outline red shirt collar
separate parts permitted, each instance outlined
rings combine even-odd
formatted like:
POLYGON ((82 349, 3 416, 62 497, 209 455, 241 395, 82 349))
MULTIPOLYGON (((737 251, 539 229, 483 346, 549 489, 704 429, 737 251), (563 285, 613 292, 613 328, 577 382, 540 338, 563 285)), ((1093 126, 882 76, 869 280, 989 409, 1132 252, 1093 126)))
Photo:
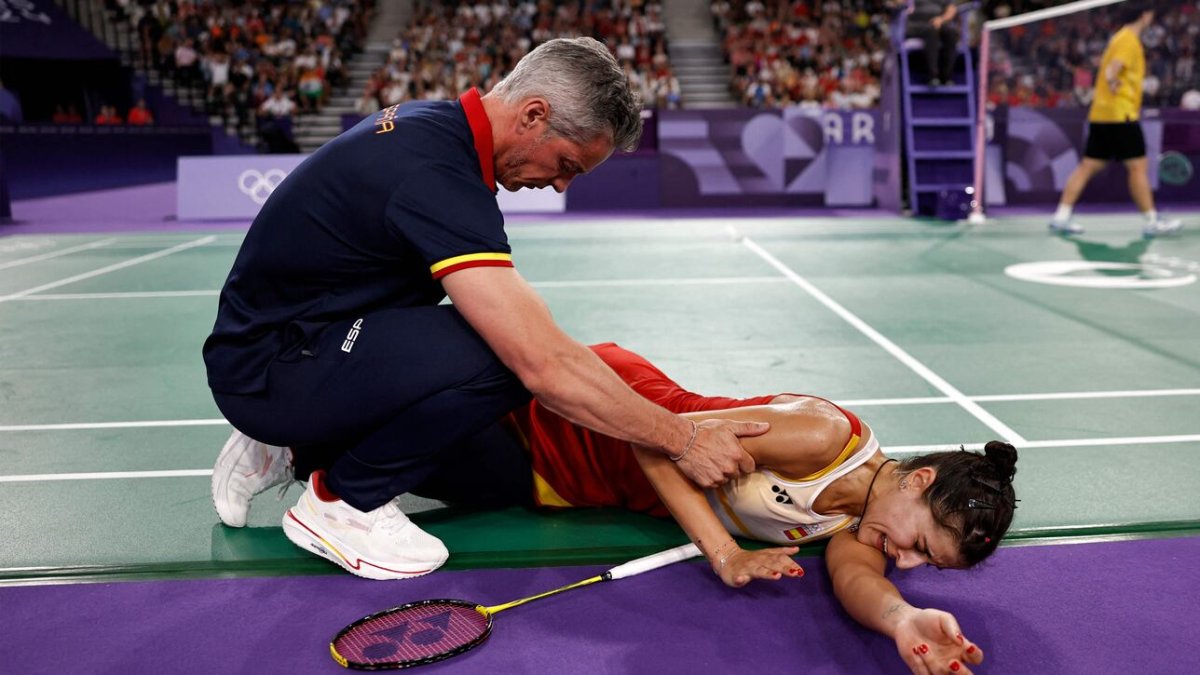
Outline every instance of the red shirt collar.
POLYGON ((484 183, 493 193, 497 192, 494 175, 493 140, 490 122, 481 101, 481 97, 477 89, 472 87, 465 92, 459 97, 459 101, 463 108, 473 136, 474 145, 477 152, 484 183))

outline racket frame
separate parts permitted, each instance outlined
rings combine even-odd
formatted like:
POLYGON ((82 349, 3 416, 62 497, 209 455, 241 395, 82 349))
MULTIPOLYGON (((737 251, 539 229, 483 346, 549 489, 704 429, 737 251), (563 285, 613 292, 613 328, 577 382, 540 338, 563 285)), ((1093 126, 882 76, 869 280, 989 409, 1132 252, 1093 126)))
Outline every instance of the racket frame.
POLYGON ((703 555, 695 544, 689 543, 618 565, 598 575, 538 594, 498 605, 488 606, 457 599, 431 599, 412 602, 366 616, 348 625, 338 632, 330 643, 330 651, 333 658, 338 664, 346 668, 375 671, 404 669, 436 662, 459 655, 483 643, 491 634, 494 614, 536 600, 585 586, 635 576, 668 565, 703 555), (383 662, 374 664, 351 661, 339 653, 336 648, 336 642, 357 627, 378 618, 414 608, 439 603, 471 608, 486 617, 487 623, 482 635, 463 645, 422 659, 383 662))
POLYGON ((485 642, 491 633, 493 625, 493 614, 487 607, 474 603, 458 599, 427 599, 408 603, 366 616, 344 627, 331 641, 329 646, 331 655, 338 664, 345 668, 369 671, 394 670, 409 668, 432 663, 456 656, 472 649, 485 642), (368 663, 350 660, 338 652, 336 645, 338 641, 359 626, 379 618, 415 608, 435 604, 448 604, 470 608, 487 618, 487 623, 482 633, 471 641, 455 648, 427 657, 402 661, 393 661, 378 663, 368 663))

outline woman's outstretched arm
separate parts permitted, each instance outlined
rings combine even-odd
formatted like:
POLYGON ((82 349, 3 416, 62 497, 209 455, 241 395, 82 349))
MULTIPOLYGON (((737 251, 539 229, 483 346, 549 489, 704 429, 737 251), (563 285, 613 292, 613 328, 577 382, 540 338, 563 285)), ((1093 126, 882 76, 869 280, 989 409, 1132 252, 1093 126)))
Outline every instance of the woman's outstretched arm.
POLYGON ((883 553, 856 540, 852 533, 843 530, 832 537, 826 551, 826 560, 836 596, 848 614, 863 625, 892 638, 901 657, 914 673, 947 673, 953 675, 965 675, 971 672, 967 664, 978 665, 984 657, 980 648, 964 637, 955 616, 941 610, 917 608, 905 601, 899 590, 885 576, 887 561, 883 553))

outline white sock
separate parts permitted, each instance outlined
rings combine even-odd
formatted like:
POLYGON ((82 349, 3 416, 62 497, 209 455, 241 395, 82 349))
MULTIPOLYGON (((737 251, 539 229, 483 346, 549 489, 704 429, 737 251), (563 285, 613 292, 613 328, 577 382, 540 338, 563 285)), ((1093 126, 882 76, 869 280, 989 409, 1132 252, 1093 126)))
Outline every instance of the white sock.
POLYGON ((1151 209, 1143 213, 1148 223, 1153 223, 1157 221, 1158 217, 1157 210, 1151 209))
POLYGON ((1064 223, 1069 221, 1072 215, 1073 208, 1072 206, 1060 203, 1058 206, 1053 218, 1054 222, 1060 223, 1064 223))

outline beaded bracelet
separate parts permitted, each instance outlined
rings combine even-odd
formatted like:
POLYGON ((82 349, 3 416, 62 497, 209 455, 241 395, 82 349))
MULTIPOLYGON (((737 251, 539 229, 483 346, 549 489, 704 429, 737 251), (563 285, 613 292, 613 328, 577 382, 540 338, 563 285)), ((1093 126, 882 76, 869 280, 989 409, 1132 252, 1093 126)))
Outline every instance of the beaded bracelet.
POLYGON ((736 541, 731 540, 714 550, 714 554, 719 554, 724 549, 731 545, 735 548, 727 555, 719 556, 717 572, 723 571, 724 568, 728 560, 739 548, 736 541))
POLYGON ((668 455, 668 458, 672 461, 677 462, 684 458, 684 457, 692 448, 696 440, 698 431, 698 426, 695 421, 689 420, 692 425, 692 432, 691 437, 684 449, 680 454, 674 456, 668 455))

